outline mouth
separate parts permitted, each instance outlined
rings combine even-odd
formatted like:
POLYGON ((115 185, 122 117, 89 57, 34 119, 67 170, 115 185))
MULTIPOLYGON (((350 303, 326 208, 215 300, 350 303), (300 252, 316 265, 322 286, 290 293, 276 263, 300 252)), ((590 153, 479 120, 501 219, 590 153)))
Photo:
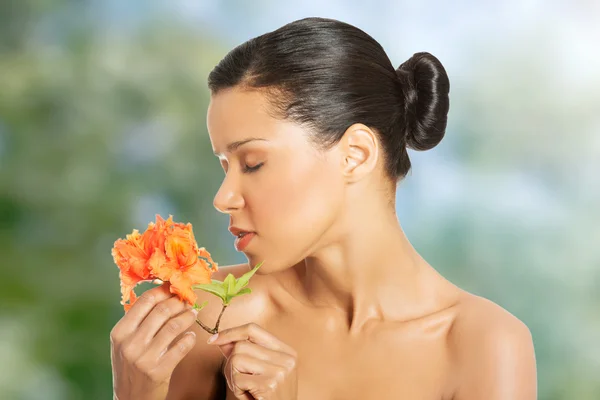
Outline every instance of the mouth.
POLYGON ((256 236, 256 232, 240 232, 236 237, 234 244, 235 247, 237 251, 242 251, 248 246, 252 239, 256 236))
POLYGON ((230 226, 228 229, 233 236, 239 237, 244 234, 252 233, 252 231, 247 231, 243 229, 239 228, 235 226, 230 226))

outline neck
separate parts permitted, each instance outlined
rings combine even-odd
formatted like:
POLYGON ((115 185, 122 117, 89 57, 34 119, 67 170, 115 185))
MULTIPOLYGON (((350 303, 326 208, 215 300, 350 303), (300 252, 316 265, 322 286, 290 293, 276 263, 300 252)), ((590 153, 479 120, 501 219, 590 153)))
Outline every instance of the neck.
MULTIPOLYGON (((351 334, 359 334, 364 325, 371 320, 389 320, 398 321, 416 318, 432 308, 432 303, 437 299, 434 284, 440 281, 439 276, 419 255, 409 242, 402 229, 394 212, 382 211, 380 216, 372 212, 359 222, 354 216, 351 221, 340 218, 340 226, 332 228, 335 232, 328 232, 328 242, 285 273, 295 282, 292 294, 297 300, 310 306, 330 309, 341 315, 335 328, 342 327, 351 334)), ((366 215, 364 209, 356 213, 346 213, 345 215, 366 215)), ((383 206, 367 208, 371 210, 384 210, 383 206)))

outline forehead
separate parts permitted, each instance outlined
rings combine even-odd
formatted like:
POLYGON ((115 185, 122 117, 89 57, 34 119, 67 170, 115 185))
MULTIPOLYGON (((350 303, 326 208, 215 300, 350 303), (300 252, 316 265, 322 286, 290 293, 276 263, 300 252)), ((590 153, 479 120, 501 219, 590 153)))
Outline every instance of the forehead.
POLYGON ((226 89, 211 97, 207 113, 207 126, 214 153, 227 153, 228 146, 235 142, 243 141, 249 138, 259 138, 267 140, 259 143, 267 144, 270 148, 293 149, 299 150, 308 146, 307 131, 299 125, 290 121, 278 119, 271 115, 268 101, 265 94, 257 91, 234 89, 226 89))
POLYGON ((259 135, 268 139, 268 135, 273 134, 278 121, 268 114, 268 104, 264 94, 257 91, 249 91, 232 88, 220 91, 218 94, 211 96, 211 98, 207 113, 207 128, 212 141, 216 146, 221 140, 230 141, 243 137, 259 135))

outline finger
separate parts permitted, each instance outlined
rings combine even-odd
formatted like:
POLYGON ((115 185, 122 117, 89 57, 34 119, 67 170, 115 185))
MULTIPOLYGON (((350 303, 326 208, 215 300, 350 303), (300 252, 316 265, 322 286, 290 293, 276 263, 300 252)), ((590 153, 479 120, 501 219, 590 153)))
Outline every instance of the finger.
POLYGON ((113 329, 112 336, 117 339, 119 339, 127 337, 138 328, 148 314, 154 307, 158 303, 173 296, 170 292, 169 283, 167 282, 162 285, 148 290, 141 295, 121 320, 117 323, 113 329))
POLYGON ((272 375, 267 374, 261 375, 253 375, 240 373, 235 375, 232 391, 236 397, 247 399, 252 399, 263 400, 276 390, 277 385, 281 382, 281 378, 278 378, 276 373, 272 375))
POLYGON ((247 354, 260 360, 267 361, 273 364, 291 368, 295 366, 295 358, 287 353, 269 349, 249 341, 239 341, 234 343, 230 343, 219 346, 219 348, 224 356, 228 358, 234 354, 247 354))
POLYGON ((260 345, 266 348, 287 353, 294 356, 296 355, 295 350, 255 323, 250 323, 244 325, 224 330, 218 333, 217 338, 210 344, 221 345, 237 341, 246 340, 260 345))
POLYGON ((235 397, 241 399, 255 399, 255 398, 248 389, 257 385, 251 380, 257 380, 258 375, 252 375, 240 373, 235 373, 233 378, 228 378, 226 375, 226 380, 230 389, 234 394, 235 397))
POLYGON ((184 312, 166 322, 151 341, 147 351, 144 356, 157 360, 165 350, 168 349, 176 338, 191 327, 195 322, 197 314, 196 310, 191 309, 184 312))
POLYGON ((137 331, 133 340, 148 345, 154 337, 166 322, 179 315, 190 306, 180 300, 176 295, 155 305, 154 307, 144 320, 137 331))
POLYGON ((184 334, 173 346, 160 357, 155 368, 150 372, 154 378, 158 378, 160 379, 165 378, 171 375, 175 368, 184 357, 194 348, 196 341, 196 334, 192 330, 184 334))
POLYGON ((232 378, 234 373, 243 373, 257 375, 267 374, 277 368, 277 365, 272 364, 268 361, 261 360, 247 354, 235 354, 227 360, 224 369, 225 375, 232 378))
POLYGON ((246 354, 235 354, 227 360, 224 369, 224 374, 230 389, 234 391, 239 379, 240 375, 246 374, 253 375, 272 375, 277 374, 278 366, 272 364, 266 361, 260 360, 246 354))

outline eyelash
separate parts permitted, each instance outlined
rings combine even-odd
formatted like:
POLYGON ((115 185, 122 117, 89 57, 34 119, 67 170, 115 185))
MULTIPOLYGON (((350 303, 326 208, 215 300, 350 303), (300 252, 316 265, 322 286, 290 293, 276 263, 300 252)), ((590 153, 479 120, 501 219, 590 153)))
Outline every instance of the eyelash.
POLYGON ((260 163, 253 167, 250 167, 246 165, 244 167, 244 173, 252 173, 257 171, 261 168, 264 163, 260 163))

